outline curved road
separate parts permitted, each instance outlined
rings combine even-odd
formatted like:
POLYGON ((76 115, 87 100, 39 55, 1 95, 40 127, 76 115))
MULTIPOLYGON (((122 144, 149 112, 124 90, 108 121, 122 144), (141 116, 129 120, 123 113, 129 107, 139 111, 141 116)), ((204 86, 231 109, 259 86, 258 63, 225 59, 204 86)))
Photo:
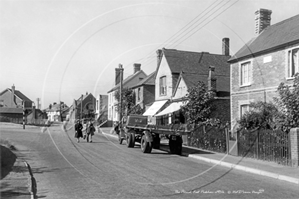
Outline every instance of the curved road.
POLYGON ((210 164, 182 156, 172 155, 160 150, 152 150, 152 154, 143 154, 138 146, 129 149, 125 144, 119 145, 117 139, 98 133, 93 137, 93 143, 88 143, 83 140, 78 144, 74 137, 74 132, 71 125, 66 133, 58 123, 46 129, 35 127, 27 127, 24 131, 21 126, 0 123, 1 139, 6 139, 13 143, 31 166, 38 185, 38 198, 154 198, 298 198, 298 185, 268 178, 218 166, 214 167, 210 164))

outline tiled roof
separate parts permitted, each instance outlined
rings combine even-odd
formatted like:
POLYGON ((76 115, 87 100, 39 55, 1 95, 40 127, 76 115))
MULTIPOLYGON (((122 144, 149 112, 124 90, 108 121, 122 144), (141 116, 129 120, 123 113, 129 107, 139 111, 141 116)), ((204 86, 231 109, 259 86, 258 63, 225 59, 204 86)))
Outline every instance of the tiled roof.
MULTIPOLYGON (((32 102, 30 99, 21 92, 19 90, 15 90, 15 95, 21 99, 21 100, 25 101, 32 102)), ((12 89, 8 88, 6 89, 0 93, 0 95, 1 95, 7 91, 13 92, 12 91, 12 89)))
MULTIPOLYGON (((182 73, 181 75, 188 88, 188 89, 196 85, 198 81, 202 81, 203 83, 207 85, 208 79, 208 73, 207 75, 192 73, 194 74, 188 73, 182 73)), ((218 92, 221 91, 229 92, 230 90, 230 77, 228 76, 220 75, 216 75, 217 81, 216 83, 218 92)))
POLYGON ((172 73, 182 73, 182 77, 189 88, 195 85, 199 81, 203 81, 206 85, 208 80, 207 80, 210 68, 208 67, 213 66, 215 67, 215 75, 217 79, 217 91, 230 91, 230 64, 226 61, 231 57, 224 55, 216 54, 212 54, 205 52, 194 52, 182 51, 171 49, 163 49, 163 52, 172 73))
POLYGON ((230 75, 230 64, 227 63, 227 60, 231 57, 229 56, 216 54, 212 54, 205 52, 195 52, 183 51, 171 49, 163 49, 163 52, 172 73, 180 73, 181 71, 189 73, 193 73, 202 74, 208 75, 209 67, 210 66, 214 66, 216 75, 225 75, 229 77, 230 75))
POLYGON ((233 62, 237 61, 242 58, 250 56, 254 56, 256 54, 263 53, 269 50, 277 49, 286 45, 294 44, 295 43, 299 43, 299 15, 295 16, 275 24, 268 27, 258 35, 258 36, 251 40, 238 51, 228 62, 233 62))
POLYGON ((144 79, 141 81, 136 85, 131 88, 134 88, 139 87, 143 85, 153 85, 154 87, 155 83, 155 75, 156 71, 154 72, 149 75, 144 79))
MULTIPOLYGON (((124 80, 123 81, 123 86, 127 86, 125 85, 132 80, 132 79, 141 73, 144 73, 146 75, 144 71, 142 70, 137 71, 139 72, 134 73, 134 74, 129 76, 124 80)), ((112 89, 108 91, 108 93, 118 89, 120 87, 120 83, 116 85, 112 88, 112 89)))

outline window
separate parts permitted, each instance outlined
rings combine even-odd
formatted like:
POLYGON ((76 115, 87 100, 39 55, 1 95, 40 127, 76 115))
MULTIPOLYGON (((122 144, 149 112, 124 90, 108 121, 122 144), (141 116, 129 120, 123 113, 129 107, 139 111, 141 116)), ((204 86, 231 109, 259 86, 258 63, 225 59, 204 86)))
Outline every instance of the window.
POLYGON ((137 101, 140 101, 141 99, 141 88, 138 88, 137 95, 137 101))
POLYGON ((245 105, 241 105, 240 108, 240 118, 242 118, 242 117, 245 113, 249 111, 249 104, 243 104, 245 105))
POLYGON ((251 84, 252 76, 252 68, 250 60, 249 62, 242 63, 240 69, 240 85, 242 86, 246 86, 251 84))
POLYGON ((166 84, 166 76, 164 76, 160 78, 159 83, 159 88, 160 90, 159 91, 160 95, 166 95, 167 92, 166 87, 167 89, 166 84))
POLYGON ((288 68, 287 66, 288 70, 288 78, 291 78, 295 76, 295 74, 299 72, 299 58, 298 54, 299 48, 293 48, 295 49, 288 50, 287 62, 288 68))

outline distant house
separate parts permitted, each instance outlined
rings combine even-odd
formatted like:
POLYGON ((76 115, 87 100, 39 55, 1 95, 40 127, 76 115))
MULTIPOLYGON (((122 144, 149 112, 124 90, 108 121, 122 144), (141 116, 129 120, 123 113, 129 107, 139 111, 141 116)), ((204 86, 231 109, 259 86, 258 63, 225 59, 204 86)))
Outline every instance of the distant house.
POLYGON ((16 118, 20 120, 22 119, 23 115, 23 107, 26 111, 26 116, 31 110, 33 101, 32 101, 21 92, 18 90, 16 90, 14 85, 13 84, 12 88, 8 88, 1 92, 0 95, 0 116, 8 118, 16 118))
POLYGON ((271 26, 271 10, 261 9, 256 12, 256 37, 252 39, 246 44, 233 56, 229 60, 231 67, 231 119, 232 127, 236 126, 237 122, 245 112, 249 111, 249 105, 251 102, 260 101, 266 102, 273 101, 273 97, 277 96, 276 90, 278 86, 282 81, 286 84, 292 84, 295 75, 299 70, 299 15, 287 19, 271 26))
POLYGON ((229 77, 230 73, 230 68, 227 60, 230 58, 229 53, 229 38, 223 38, 223 54, 211 54, 207 52, 190 52, 164 48, 157 51, 158 63, 155 79, 155 101, 143 115, 148 116, 149 122, 159 124, 167 124, 172 123, 175 121, 185 122, 183 116, 179 110, 182 104, 183 99, 188 92, 188 89, 195 85, 199 80, 207 84, 208 88, 216 92, 216 99, 222 100, 223 107, 228 107, 223 110, 225 119, 229 120, 230 116, 229 104, 230 88, 230 81, 229 77))
POLYGON ((81 97, 76 100, 74 100, 72 105, 70 106, 69 111, 67 116, 67 120, 71 120, 73 122, 78 119, 84 119, 86 120, 91 119, 95 119, 95 110, 96 98, 90 93, 86 93, 86 94, 81 96, 81 97))
POLYGON ((144 79, 134 86, 132 88, 134 91, 136 99, 135 98, 136 104, 136 106, 140 106, 141 110, 145 110, 147 105, 152 104, 155 100, 155 72, 153 72, 144 79))
POLYGON ((0 107, 11 108, 23 108, 23 104, 25 105, 25 109, 31 109, 33 101, 31 100, 21 92, 18 90, 16 90, 14 85, 13 84, 12 88, 8 88, 1 92, 0 95, 0 107))
MULTIPOLYGON (((119 90, 120 84, 120 68, 116 68, 115 79, 115 86, 111 89, 108 92, 108 119, 110 127, 113 123, 114 122, 119 121, 119 115, 117 110, 118 106, 118 101, 115 96, 116 92, 119 90)), ((140 82, 146 78, 147 76, 143 70, 141 70, 141 64, 134 63, 134 73, 123 80, 123 88, 131 88, 135 86, 140 82)))
POLYGON ((66 120, 67 115, 69 110, 69 107, 65 104, 62 102, 60 103, 52 103, 54 104, 48 107, 48 108, 44 110, 47 114, 49 121, 62 121, 66 120))

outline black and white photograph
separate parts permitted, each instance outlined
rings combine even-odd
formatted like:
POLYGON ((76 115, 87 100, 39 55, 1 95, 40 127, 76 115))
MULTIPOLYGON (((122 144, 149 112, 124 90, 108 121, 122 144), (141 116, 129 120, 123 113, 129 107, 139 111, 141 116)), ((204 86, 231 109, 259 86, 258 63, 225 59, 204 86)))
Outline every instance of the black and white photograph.
POLYGON ((0 0, 0 158, 1 162, 0 199, 123 199, 242 198, 299 199, 299 0, 0 0))

